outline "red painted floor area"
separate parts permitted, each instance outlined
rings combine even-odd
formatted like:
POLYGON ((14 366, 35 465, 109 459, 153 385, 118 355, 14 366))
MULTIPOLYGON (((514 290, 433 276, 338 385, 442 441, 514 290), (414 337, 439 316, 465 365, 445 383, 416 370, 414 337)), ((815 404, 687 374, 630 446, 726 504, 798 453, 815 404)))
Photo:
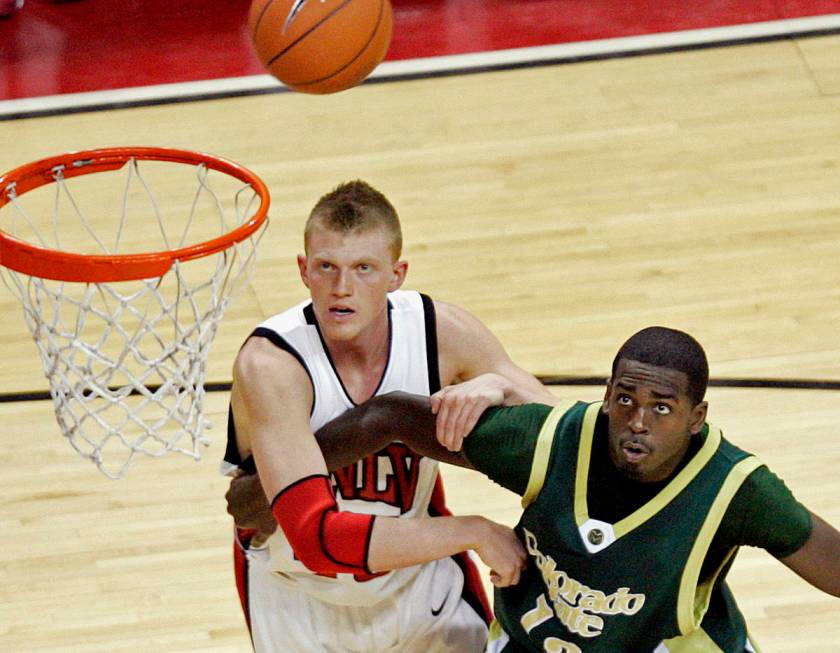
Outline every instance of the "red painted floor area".
MULTIPOLYGON (((57 3, 52 0, 27 0, 23 9, 10 18, 0 20, 0 100, 257 74, 264 72, 251 52, 246 23, 249 0, 84 0, 57 3)), ((393 60, 514 48, 828 14, 840 13, 838 0, 584 0, 393 0, 395 14, 394 33, 387 59, 393 60)))

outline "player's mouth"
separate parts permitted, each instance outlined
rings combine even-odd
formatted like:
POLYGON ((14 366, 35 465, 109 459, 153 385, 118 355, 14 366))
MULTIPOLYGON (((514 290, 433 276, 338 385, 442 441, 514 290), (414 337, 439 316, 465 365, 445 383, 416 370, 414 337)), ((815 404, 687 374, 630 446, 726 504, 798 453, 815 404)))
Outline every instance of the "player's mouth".
POLYGON ((621 452, 627 462, 632 463, 638 463, 650 454, 650 450, 642 444, 634 441, 623 442, 621 446, 621 452))
POLYGON ((343 306, 333 306, 329 308, 329 315, 335 318, 340 319, 349 317, 355 314, 355 312, 353 309, 343 306))

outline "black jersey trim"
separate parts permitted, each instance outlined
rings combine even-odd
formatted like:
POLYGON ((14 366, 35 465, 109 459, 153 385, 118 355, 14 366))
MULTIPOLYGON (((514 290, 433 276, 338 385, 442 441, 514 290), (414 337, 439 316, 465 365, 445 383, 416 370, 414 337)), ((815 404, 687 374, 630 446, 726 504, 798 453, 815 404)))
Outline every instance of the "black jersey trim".
POLYGON ((386 363, 378 383, 371 397, 376 396, 379 392, 391 367, 393 358, 393 320, 392 316, 393 306, 389 298, 387 302, 388 334, 388 351, 386 363))
POLYGON ((428 373, 429 391, 431 395, 441 389, 441 383, 439 363, 439 356, 437 340, 436 319, 436 313, 433 300, 427 295, 420 293, 423 306, 425 330, 427 365, 428 373))
MULTIPOLYGON (((316 319, 312 303, 309 303, 304 307, 302 312, 305 320, 307 324, 313 326, 318 327, 317 319, 316 319)), ((320 328, 319 333, 320 335, 320 328)))
POLYGON ((364 560, 361 565, 340 560, 332 555, 327 545, 328 543, 325 536, 325 521, 330 512, 339 513, 340 509, 335 495, 333 491, 332 480, 329 474, 325 475, 315 473, 298 479, 285 487, 276 494, 270 503, 272 513, 277 503, 284 494, 301 484, 313 479, 323 478, 327 488, 333 500, 333 506, 327 509, 321 514, 318 529, 318 538, 321 551, 327 559, 341 566, 354 568, 369 575, 374 574, 369 570, 368 562, 374 524, 376 515, 362 515, 370 518, 367 527, 365 538, 365 547, 364 560))
MULTIPOLYGON (((232 405, 229 404, 227 430, 227 441, 223 461, 236 466, 245 472, 251 474, 256 473, 256 466, 252 456, 248 456, 243 460, 240 454, 236 442, 236 430, 233 416, 232 405)), ((299 352, 293 347, 279 333, 264 327, 257 327, 248 337, 260 337, 268 339, 272 344, 294 356, 306 372, 314 389, 314 381, 308 367, 299 352)), ((313 402, 310 408, 310 416, 314 408, 314 390, 313 391, 313 402)), ((225 389, 231 390, 230 383, 225 389)))
POLYGON ((304 369, 308 376, 313 389, 313 400, 310 409, 310 416, 314 410, 314 403, 315 399, 314 394, 315 383, 312 374, 303 357, 286 339, 275 331, 264 327, 257 327, 252 333, 250 337, 260 337, 268 339, 272 344, 294 356, 304 369))
POLYGON ((302 477, 291 483, 279 491, 276 494, 270 503, 270 506, 273 511, 275 505, 282 495, 293 488, 313 478, 324 478, 327 483, 329 488, 331 489, 331 482, 329 474, 322 474, 314 473, 309 475, 302 477))
POLYGON ((268 339, 270 342, 279 348, 293 355, 304 368, 312 382, 312 376, 301 354, 282 336, 274 330, 263 327, 257 327, 249 337, 260 337, 268 339))
POLYGON ((307 324, 315 327, 324 352, 335 377, 337 380, 346 398, 355 406, 356 404, 350 396, 338 372, 315 315, 313 306, 310 302, 303 310, 304 316, 307 324))
POLYGON ((223 458, 224 462, 234 465, 247 474, 252 474, 256 473, 256 467, 253 457, 249 455, 243 460, 241 456, 236 441, 236 432, 232 409, 232 405, 229 404, 228 411, 227 434, 227 440, 225 452, 223 458))
POLYGON ((330 552, 325 532, 325 524, 327 517, 330 512, 338 514, 340 510, 337 504, 335 508, 325 511, 322 515, 320 520, 318 533, 320 548, 326 558, 336 564, 345 567, 356 569, 369 576, 375 575, 369 568, 369 556, 372 537, 372 533, 376 517, 376 515, 365 515, 358 513, 352 513, 364 517, 369 517, 365 537, 365 542, 364 559, 362 564, 358 564, 341 560, 337 558, 330 552))
MULTIPOLYGON (((307 323, 315 327, 324 352, 326 356, 334 375, 338 382, 347 400, 354 406, 359 405, 353 399, 347 389, 338 371, 316 318, 312 304, 310 303, 302 310, 307 323)), ((376 387, 370 398, 376 395, 379 391, 390 368, 393 353, 392 349, 393 343, 392 305, 389 299, 387 305, 388 329, 388 355, 384 369, 376 387)))
POLYGON ((375 575, 376 572, 371 571, 369 564, 370 551, 372 542, 372 533, 378 515, 373 514, 371 518, 366 536, 363 567, 367 575, 375 575))

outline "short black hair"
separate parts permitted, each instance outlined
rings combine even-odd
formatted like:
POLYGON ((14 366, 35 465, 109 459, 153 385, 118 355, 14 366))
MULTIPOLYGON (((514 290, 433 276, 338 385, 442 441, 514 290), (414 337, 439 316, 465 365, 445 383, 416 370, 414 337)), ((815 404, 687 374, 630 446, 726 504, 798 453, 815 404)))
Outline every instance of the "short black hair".
POLYGON ((614 378, 620 360, 625 359, 671 369, 685 373, 688 378, 687 394, 695 405, 703 401, 708 384, 709 373, 708 362, 703 348, 692 336, 679 330, 658 326, 652 326, 638 331, 623 344, 616 355, 612 367, 612 374, 614 378))

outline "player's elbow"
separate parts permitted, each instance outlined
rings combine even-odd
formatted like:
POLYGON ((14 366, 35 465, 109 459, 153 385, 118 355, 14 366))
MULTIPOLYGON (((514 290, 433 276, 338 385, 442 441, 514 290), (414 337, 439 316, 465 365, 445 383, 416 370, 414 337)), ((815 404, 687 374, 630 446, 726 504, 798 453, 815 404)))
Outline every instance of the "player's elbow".
POLYGON ((419 428, 421 423, 434 424, 434 417, 431 412, 428 397, 400 391, 393 391, 376 397, 370 401, 362 417, 367 432, 387 433, 391 440, 403 440, 413 433, 424 430, 419 428))
POLYGON ((306 568, 315 573, 333 575, 338 573, 369 574, 367 561, 374 520, 372 516, 334 510, 330 510, 322 516, 316 537, 298 539, 292 544, 296 557, 306 568))
POLYGON ((360 421, 363 432, 392 433, 395 428, 395 422, 399 412, 400 404, 404 397, 409 397, 408 393, 397 391, 393 391, 375 397, 364 403, 360 421))
POLYGON ((272 511, 299 561, 311 571, 323 574, 350 573, 354 574, 369 573, 366 564, 374 520, 373 516, 339 511, 327 475, 314 475, 297 481, 280 492, 273 502, 272 511))
POLYGON ((322 554, 322 550, 317 550, 307 545, 293 549, 295 558, 310 571, 316 574, 325 575, 335 575, 335 564, 322 554))

